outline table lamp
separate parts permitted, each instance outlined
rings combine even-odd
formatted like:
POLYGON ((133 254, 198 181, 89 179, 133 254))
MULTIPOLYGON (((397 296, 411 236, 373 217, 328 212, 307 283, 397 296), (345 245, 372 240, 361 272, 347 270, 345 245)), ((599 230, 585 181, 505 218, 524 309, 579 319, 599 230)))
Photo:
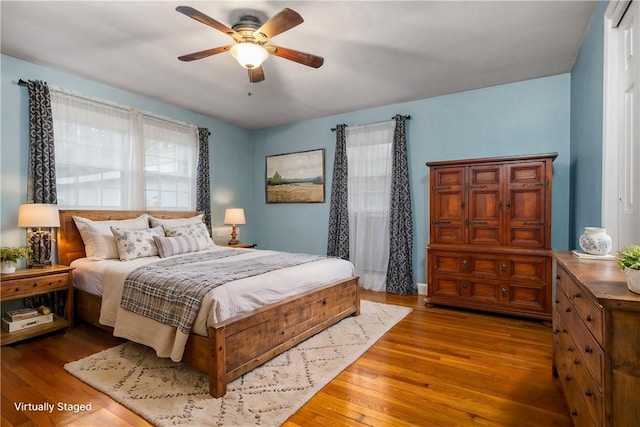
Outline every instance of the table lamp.
POLYGON ((57 205, 53 204, 35 204, 23 204, 19 206, 18 221, 18 227, 28 228, 27 239, 32 251, 31 259, 28 263, 28 267, 44 267, 51 264, 51 244, 52 240, 50 228, 60 226, 59 214, 57 205))
POLYGON ((232 225, 231 240, 227 243, 230 245, 236 245, 240 242, 237 239, 238 234, 238 229, 237 224, 246 224, 245 218, 244 209, 240 208, 231 208, 225 210, 224 224, 228 225, 232 225))

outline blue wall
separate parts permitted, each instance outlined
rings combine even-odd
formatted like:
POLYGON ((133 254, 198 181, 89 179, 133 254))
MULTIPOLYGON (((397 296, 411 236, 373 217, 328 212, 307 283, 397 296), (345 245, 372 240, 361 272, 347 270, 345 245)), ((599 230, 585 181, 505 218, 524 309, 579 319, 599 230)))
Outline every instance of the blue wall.
MULTIPOLYGON (((246 154, 251 152, 251 140, 249 131, 212 118, 91 81, 66 73, 43 67, 8 56, 0 55, 1 124, 0 163, 2 173, 0 219, 1 230, 0 241, 3 246, 12 246, 24 244, 26 232, 16 227, 18 205, 26 202, 26 184, 29 134, 28 115, 28 88, 18 86, 18 80, 43 80, 50 84, 94 98, 104 99, 141 110, 207 128, 211 131, 210 142, 210 167, 212 186, 212 222, 214 227, 223 225, 224 209, 228 207, 251 207, 252 182, 246 171, 252 168, 252 157, 246 154)), ((243 227, 242 235, 250 241, 253 225, 250 223, 243 227)), ((227 241, 230 235, 225 235, 220 241, 227 241)))
POLYGON ((578 240, 585 226, 600 226, 602 218, 601 201, 602 197, 603 123, 603 78, 604 18, 607 2, 599 2, 595 10, 572 71, 571 92, 571 139, 570 144, 571 162, 571 186, 570 249, 578 247, 578 240))
POLYGON ((570 74, 532 80, 417 101, 316 119, 254 132, 253 214, 251 221, 255 223, 254 238, 261 248, 319 253, 326 253, 329 202, 335 141, 335 135, 330 129, 339 123, 357 124, 387 120, 396 114, 411 115, 412 119, 407 122, 408 148, 414 219, 414 278, 420 282, 425 282, 425 247, 428 242, 429 190, 427 161, 554 152, 560 154, 554 163, 552 247, 559 250, 568 250, 569 208, 570 74), (264 190, 265 156, 325 147, 326 158, 327 202, 323 204, 266 204, 264 190))

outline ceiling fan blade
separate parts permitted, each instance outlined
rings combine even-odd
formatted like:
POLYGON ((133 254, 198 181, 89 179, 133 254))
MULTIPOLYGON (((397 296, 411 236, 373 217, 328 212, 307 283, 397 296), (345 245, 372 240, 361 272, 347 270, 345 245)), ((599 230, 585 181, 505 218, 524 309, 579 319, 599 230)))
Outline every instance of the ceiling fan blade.
POLYGON ((290 29, 302 23, 303 19, 298 13, 286 7, 285 9, 273 16, 258 29, 254 33, 254 35, 261 33, 265 35, 267 39, 273 38, 277 35, 290 29))
POLYGON ((178 6, 175 10, 193 19, 213 28, 226 34, 236 40, 241 40, 242 36, 233 29, 206 15, 191 7, 187 6, 178 6))
POLYGON ((315 68, 318 68, 322 66, 324 62, 324 58, 311 54, 294 50, 273 45, 264 46, 270 54, 302 64, 308 66, 315 68))
POLYGON ((262 81, 265 79, 264 72, 264 71, 261 65, 259 67, 248 69, 250 83, 257 83, 262 81))
POLYGON ((187 62, 200 59, 228 51, 229 51, 232 45, 225 45, 227 46, 222 46, 193 53, 184 55, 177 58, 181 61, 185 61, 187 62))

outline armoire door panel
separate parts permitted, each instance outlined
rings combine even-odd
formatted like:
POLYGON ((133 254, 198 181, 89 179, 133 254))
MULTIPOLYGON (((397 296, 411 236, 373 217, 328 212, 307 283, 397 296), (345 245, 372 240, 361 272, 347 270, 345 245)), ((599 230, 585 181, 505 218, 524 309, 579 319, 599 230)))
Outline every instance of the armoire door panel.
POLYGON ((454 168, 444 168, 436 170, 431 175, 431 204, 430 208, 431 218, 430 230, 432 238, 434 242, 454 244, 461 244, 465 243, 465 228, 464 230, 466 215, 465 207, 466 201, 466 193, 464 184, 466 177, 465 168, 456 167, 454 168))
POLYGON ((497 245, 502 243, 501 211, 502 207, 501 187, 502 165, 482 165, 480 166, 469 166, 469 182, 467 186, 468 194, 467 240, 468 244, 497 245))

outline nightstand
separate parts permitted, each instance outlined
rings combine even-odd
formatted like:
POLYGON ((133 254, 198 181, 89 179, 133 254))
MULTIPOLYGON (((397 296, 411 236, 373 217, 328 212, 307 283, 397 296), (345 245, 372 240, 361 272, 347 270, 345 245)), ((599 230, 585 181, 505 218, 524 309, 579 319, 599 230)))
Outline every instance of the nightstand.
POLYGON ((239 244, 229 245, 222 245, 234 248, 253 248, 257 246, 256 244, 244 243, 237 243, 239 244))
POLYGON ((73 300, 72 267, 60 265, 54 265, 44 268, 38 268, 20 269, 13 273, 0 274, 0 301, 6 301, 44 294, 55 291, 66 291, 65 318, 54 314, 53 322, 9 333, 2 328, 0 338, 0 345, 9 344, 50 332, 66 328, 73 325, 73 300))

